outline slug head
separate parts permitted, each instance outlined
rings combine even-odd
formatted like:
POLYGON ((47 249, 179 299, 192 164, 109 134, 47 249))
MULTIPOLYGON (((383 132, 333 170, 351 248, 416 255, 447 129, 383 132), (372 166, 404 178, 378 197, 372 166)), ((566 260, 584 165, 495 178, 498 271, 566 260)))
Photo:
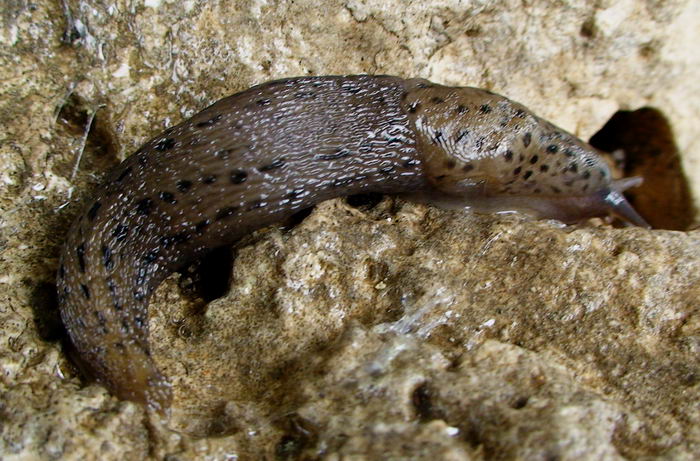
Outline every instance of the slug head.
POLYGON ((532 114, 523 106, 499 95, 477 88, 453 88, 430 84, 420 80, 410 80, 403 105, 418 135, 417 146, 422 157, 427 178, 433 189, 429 201, 440 205, 468 207, 489 212, 520 211, 541 218, 554 218, 570 224, 591 217, 613 214, 634 225, 649 227, 627 202, 621 192, 642 182, 640 177, 614 181, 607 165, 595 149, 567 132, 532 114))

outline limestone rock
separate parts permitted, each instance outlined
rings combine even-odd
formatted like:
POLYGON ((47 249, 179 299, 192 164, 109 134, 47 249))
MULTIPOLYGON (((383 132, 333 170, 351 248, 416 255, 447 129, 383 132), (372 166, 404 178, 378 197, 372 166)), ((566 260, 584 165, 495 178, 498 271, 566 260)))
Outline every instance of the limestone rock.
POLYGON ((2 263, 0 309, 0 458, 5 459, 280 459, 695 459, 700 456, 700 319, 700 233, 610 227, 595 221, 566 229, 552 222, 529 222, 515 216, 483 216, 443 211, 385 196, 322 203, 296 225, 259 231, 238 244, 231 254, 220 252, 213 267, 232 280, 213 289, 204 265, 165 281, 151 304, 151 343, 156 360, 175 386, 171 420, 162 422, 133 403, 118 401, 98 385, 83 382, 68 357, 54 293, 57 256, 70 223, 108 167, 134 151, 145 140, 223 96, 273 78, 312 74, 380 73, 424 77, 440 83, 484 87, 504 94, 587 140, 619 110, 651 106, 668 118, 692 196, 700 197, 700 79, 700 56, 692 50, 699 37, 700 6, 694 1, 576 3, 455 1, 411 2, 367 0, 271 2, 267 1, 44 1, 6 3, 0 16, 0 259, 2 263))

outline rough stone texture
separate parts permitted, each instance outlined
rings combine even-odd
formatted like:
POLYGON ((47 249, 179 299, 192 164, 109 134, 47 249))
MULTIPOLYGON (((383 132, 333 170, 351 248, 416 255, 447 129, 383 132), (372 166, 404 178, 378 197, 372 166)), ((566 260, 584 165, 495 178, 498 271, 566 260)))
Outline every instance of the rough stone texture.
POLYGON ((505 94, 586 139, 618 110, 652 106, 669 118, 694 197, 700 197, 700 81, 697 77, 700 6, 694 1, 538 2, 480 2, 298 1, 279 4, 263 1, 27 2, 16 0, 3 5, 0 35, 0 288, 0 454, 3 459, 516 459, 695 459, 700 456, 700 316, 700 233, 583 226, 564 229, 552 223, 442 211, 389 198, 355 207, 339 199, 320 205, 297 227, 260 231, 237 246, 232 281, 227 295, 206 305, 177 274, 164 282, 151 306, 151 343, 157 360, 176 387, 171 421, 159 421, 134 404, 117 401, 99 386, 83 383, 67 357, 53 292, 57 255, 70 221, 106 169, 154 134, 225 95, 272 78, 308 74, 381 73, 424 77, 443 83, 482 86, 505 94))

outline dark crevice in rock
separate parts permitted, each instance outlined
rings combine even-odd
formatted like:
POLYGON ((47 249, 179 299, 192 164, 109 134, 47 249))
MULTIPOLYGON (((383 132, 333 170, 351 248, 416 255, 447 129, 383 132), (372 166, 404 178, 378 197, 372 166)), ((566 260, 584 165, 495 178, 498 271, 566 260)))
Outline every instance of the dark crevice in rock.
POLYGON ((184 276, 181 280, 181 288, 185 294, 198 298, 208 303, 224 296, 228 293, 230 286, 234 256, 233 249, 229 246, 224 246, 215 249, 195 261, 182 272, 184 276))
POLYGON ((318 429, 309 421, 296 414, 290 414, 275 422, 275 426, 279 427, 284 433, 277 443, 275 450, 275 456, 277 460, 310 459, 302 456, 304 452, 316 444, 318 437, 318 429))
POLYGON ((432 399, 431 390, 427 383, 421 383, 413 392, 411 398, 413 407, 414 407, 416 414, 421 421, 428 421, 435 419, 433 406, 431 399, 432 399))
POLYGON ((70 93, 57 109, 57 135, 66 139, 73 139, 74 155, 70 156, 67 163, 60 166, 57 173, 70 178, 79 156, 80 162, 77 169, 78 172, 85 171, 102 173, 119 163, 118 155, 119 147, 111 127, 111 123, 99 108, 99 104, 89 103, 74 93, 70 93), (87 131, 87 135, 83 143, 82 139, 87 131))
POLYGON ((383 199, 383 195, 378 193, 367 193, 365 194, 359 194, 348 196, 346 199, 346 203, 351 206, 357 208, 368 210, 373 208, 377 206, 383 199))
MULTIPOLYGON (((56 291, 56 285, 48 282, 39 282, 32 290, 30 303, 34 316, 34 322, 40 337, 45 341, 54 342, 67 337, 66 331, 61 320, 58 308, 58 301, 56 291)), ((27 284, 35 284, 30 281, 26 281, 27 284)))
POLYGON ((293 228, 301 224, 313 211, 315 207, 309 207, 298 211, 289 217, 285 219, 282 225, 283 228, 288 230, 293 228))
POLYGON ((640 176, 644 178, 644 182, 640 187, 631 189, 625 193, 637 211, 655 228, 675 230, 686 230, 692 226, 696 211, 693 206, 688 182, 682 168, 680 157, 669 122, 658 109, 646 107, 633 111, 618 111, 590 140, 590 144, 601 150, 612 153, 618 165, 625 177, 640 176))

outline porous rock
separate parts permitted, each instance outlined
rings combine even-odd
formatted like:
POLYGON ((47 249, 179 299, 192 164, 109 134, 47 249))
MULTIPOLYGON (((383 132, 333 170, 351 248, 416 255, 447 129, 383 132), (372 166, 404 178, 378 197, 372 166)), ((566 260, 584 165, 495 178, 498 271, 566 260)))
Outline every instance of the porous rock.
POLYGON ((268 79, 294 75, 366 73, 424 77, 445 84, 479 86, 503 93, 587 140, 618 110, 653 106, 669 120, 693 196, 700 196, 698 56, 690 45, 697 42, 700 9, 694 1, 628 2, 420 2, 298 0, 294 2, 48 1, 6 3, 0 33, 0 257, 2 261, 0 309, 0 451, 2 459, 451 459, 694 459, 700 456, 698 276, 700 233, 614 228, 596 222, 565 228, 551 222, 529 222, 514 216, 483 216, 439 210, 393 198, 330 201, 317 207, 297 225, 260 231, 235 246, 233 261, 216 268, 233 273, 224 295, 212 301, 197 290, 197 271, 173 275, 160 287, 151 307, 151 341, 154 357, 173 384, 175 396, 171 419, 164 422, 133 403, 117 401, 101 386, 84 381, 70 359, 56 305, 54 286, 57 257, 70 223, 106 170, 155 134, 224 96, 268 79))

